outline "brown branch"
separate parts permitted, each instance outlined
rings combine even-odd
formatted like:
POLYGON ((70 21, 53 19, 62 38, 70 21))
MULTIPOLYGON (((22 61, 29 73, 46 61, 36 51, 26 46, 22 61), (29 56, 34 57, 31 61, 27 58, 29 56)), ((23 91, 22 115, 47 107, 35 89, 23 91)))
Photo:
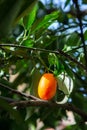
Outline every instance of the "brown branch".
POLYGON ((52 107, 56 107, 68 110, 70 110, 76 113, 82 117, 84 121, 87 121, 87 113, 84 112, 78 108, 73 105, 68 103, 66 104, 59 104, 55 102, 48 101, 42 100, 38 98, 31 95, 28 95, 26 94, 13 89, 7 86, 2 84, 3 83, 0 83, 0 87, 2 87, 12 92, 13 93, 23 96, 29 99, 30 100, 21 101, 17 101, 13 99, 6 97, 0 96, 0 98, 8 102, 13 106, 17 106, 18 108, 22 108, 32 106, 37 106, 52 107))
MULTIPOLYGON (((66 11, 67 14, 71 14, 73 17, 77 17, 78 13, 77 15, 76 11, 71 9, 72 10, 66 11)), ((81 18, 85 16, 86 14, 87 16, 87 9, 80 11, 80 16, 81 18)))
POLYGON ((48 50, 40 48, 33 48, 20 45, 14 44, 0 44, 1 47, 9 46, 10 47, 16 47, 30 50, 37 51, 42 51, 46 53, 53 53, 58 54, 73 62, 77 64, 77 65, 83 69, 84 69, 84 70, 87 74, 87 70, 86 66, 85 66, 81 63, 76 60, 76 59, 72 57, 68 54, 64 52, 63 51, 58 49, 56 50, 48 50))
POLYGON ((80 35, 83 46, 84 53, 85 63, 87 67, 87 55, 85 41, 83 31, 83 27, 82 18, 80 14, 81 14, 80 8, 79 7, 78 0, 73 0, 73 2, 75 5, 77 13, 77 18, 79 22, 79 25, 81 33, 80 35))
POLYGON ((76 113, 80 116, 81 116, 81 118, 85 121, 87 121, 87 113, 84 112, 75 106, 71 104, 68 103, 64 104, 57 104, 56 102, 46 101, 41 100, 43 101, 39 100, 40 101, 37 100, 33 101, 35 100, 31 100, 27 101, 20 101, 11 103, 12 106, 17 106, 18 108, 22 108, 23 106, 23 108, 31 106, 44 107, 54 107, 52 108, 56 107, 61 108, 66 110, 70 110, 76 113))
POLYGON ((11 88, 10 87, 5 85, 1 83, 0 82, 0 87, 4 88, 12 92, 13 93, 14 93, 21 96, 25 97, 29 99, 37 100, 41 100, 40 99, 32 95, 28 95, 19 91, 16 90, 11 88))

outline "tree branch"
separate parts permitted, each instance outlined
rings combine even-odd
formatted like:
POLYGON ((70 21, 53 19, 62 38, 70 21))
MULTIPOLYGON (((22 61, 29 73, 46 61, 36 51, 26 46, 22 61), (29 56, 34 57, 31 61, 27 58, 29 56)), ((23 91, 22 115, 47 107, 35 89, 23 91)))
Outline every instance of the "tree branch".
POLYGON ((33 101, 35 100, 30 100, 28 101, 20 101, 11 103, 12 106, 17 106, 18 108, 22 108, 23 106, 23 108, 31 106, 34 106, 41 107, 39 106, 44 107, 54 107, 52 108, 56 107, 68 110, 70 110, 76 113, 80 116, 81 116, 81 118, 85 121, 87 121, 87 113, 84 112, 75 106, 71 104, 68 103, 64 104, 58 104, 55 102, 48 101, 38 100, 40 101, 37 100, 33 101))
POLYGON ((16 106, 19 108, 22 108, 32 106, 37 106, 52 107, 56 107, 68 110, 70 110, 76 113, 82 117, 84 121, 87 121, 87 113, 84 112, 78 108, 73 105, 68 103, 64 104, 59 104, 55 102, 57 101, 54 102, 42 100, 38 98, 31 95, 28 95, 26 94, 13 89, 7 86, 2 84, 3 83, 0 83, 0 87, 4 88, 12 92, 13 93, 17 94, 21 96, 23 96, 29 99, 30 100, 21 101, 17 101, 13 99, 6 97, 0 96, 0 98, 10 103, 13 107, 16 106))
MULTIPOLYGON (((66 11, 67 14, 71 14, 72 16, 77 17, 78 13, 77 15, 77 12, 72 9, 68 11, 66 11)), ((81 10, 79 15, 80 15, 81 18, 85 16, 86 14, 87 16, 87 9, 83 9, 85 10, 81 10)))
POLYGON ((81 12, 78 4, 78 0, 73 0, 73 2, 75 5, 77 12, 77 16, 79 23, 79 25, 81 33, 80 35, 83 46, 84 54, 85 62, 87 68, 87 55, 85 41, 83 31, 83 27, 82 18, 80 14, 81 14, 81 12))
POLYGON ((21 96, 25 97, 29 99, 37 100, 41 100, 40 99, 32 95, 28 95, 19 91, 13 89, 8 86, 4 85, 5 84, 0 83, 0 87, 4 88, 12 92, 13 93, 14 93, 21 96))
POLYGON ((68 54, 64 52, 63 51, 58 49, 56 50, 48 50, 40 48, 27 47, 25 46, 14 44, 0 44, 1 47, 9 46, 10 47, 14 47, 26 49, 36 51, 42 51, 46 53, 53 53, 58 54, 62 56, 75 63, 80 67, 83 69, 84 69, 84 70, 87 74, 87 70, 86 66, 85 66, 81 63, 76 60, 76 59, 72 57, 68 54))

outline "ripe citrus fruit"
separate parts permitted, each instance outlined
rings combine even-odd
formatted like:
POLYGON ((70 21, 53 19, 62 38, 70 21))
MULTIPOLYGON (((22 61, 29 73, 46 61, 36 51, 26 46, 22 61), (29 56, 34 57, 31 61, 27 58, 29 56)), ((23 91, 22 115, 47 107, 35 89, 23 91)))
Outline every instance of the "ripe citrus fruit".
POLYGON ((53 98, 55 96, 57 87, 57 81, 53 74, 51 73, 47 73, 43 74, 39 82, 38 87, 38 94, 41 99, 45 100, 49 100, 53 98))

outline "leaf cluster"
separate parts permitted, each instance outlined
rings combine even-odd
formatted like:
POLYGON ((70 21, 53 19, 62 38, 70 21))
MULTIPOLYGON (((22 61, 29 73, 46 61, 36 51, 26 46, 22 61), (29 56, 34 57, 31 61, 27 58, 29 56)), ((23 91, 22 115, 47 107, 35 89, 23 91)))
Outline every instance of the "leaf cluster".
MULTIPOLYGON (((15 0, 1 0, 0 3, 0 83, 10 87, 15 90, 32 95, 38 98, 37 89, 38 83, 40 78, 43 73, 48 72, 54 73, 55 76, 57 76, 63 72, 68 74, 72 79, 74 84, 74 88, 68 100, 68 102, 73 104, 81 110, 87 112, 87 102, 86 104, 87 98, 87 67, 86 65, 87 61, 86 56, 87 52, 84 49, 84 45, 87 50, 87 45, 82 42, 86 43, 87 39, 87 18, 84 14, 81 18, 82 25, 78 20, 75 4, 69 0, 65 0, 64 5, 64 9, 61 4, 56 6, 54 2, 46 3, 45 4, 40 1, 34 0, 29 1, 25 0, 13 1, 15 0), (81 28, 81 24, 83 30, 81 33, 81 28), (65 10, 69 7, 69 11, 65 10)), ((46 128, 52 127, 54 129, 58 127, 59 123, 63 118, 67 119, 66 111, 61 108, 51 108, 44 106, 44 108, 40 107, 19 108, 15 107, 14 108, 7 102, 0 98, 0 129, 5 130, 3 129, 14 130, 20 129, 23 130, 32 130, 37 128, 40 123, 42 124, 41 127, 42 130, 46 128)), ((16 101, 27 100, 27 98, 6 89, 0 85, 0 97, 4 97, 9 98, 16 101)), ((83 129, 82 126, 84 126, 84 130, 87 129, 83 122, 81 127, 79 124, 82 120, 78 115, 74 113, 75 120, 77 124, 65 128, 65 130, 79 129, 77 130, 83 129)), ((59 101, 64 95, 64 93, 58 89, 56 95, 59 101)), ((77 1, 80 8, 82 3, 87 6, 86 0, 82 0, 81 4, 77 1)))

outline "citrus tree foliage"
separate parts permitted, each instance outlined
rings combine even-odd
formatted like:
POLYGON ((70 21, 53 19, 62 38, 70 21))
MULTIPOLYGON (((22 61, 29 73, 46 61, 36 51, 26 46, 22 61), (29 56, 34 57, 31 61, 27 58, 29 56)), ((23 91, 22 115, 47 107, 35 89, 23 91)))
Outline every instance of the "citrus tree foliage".
POLYGON ((54 1, 49 0, 48 2, 45 0, 43 2, 35 0, 17 0, 19 1, 11 0, 1 0, 0 3, 0 129, 3 130, 36 130, 37 128, 43 130, 50 127, 56 129, 60 125, 60 121, 67 118, 66 110, 69 110, 73 112, 75 120, 74 125, 66 126, 65 130, 76 130, 87 129, 86 123, 87 119, 87 46, 87 10, 82 6, 87 4, 86 0, 72 0, 58 1, 55 5, 54 1), (73 83, 73 89, 70 88, 71 85, 68 83, 69 86, 65 85, 65 89, 58 87, 55 97, 50 101, 44 101, 39 99, 37 92, 37 88, 39 80, 42 74, 48 72, 52 73, 58 78, 62 73, 64 78, 67 74, 73 83), (66 90, 69 95, 66 104, 58 104, 58 102, 62 101, 66 94, 66 90), (41 122, 41 127, 39 126, 41 122))

